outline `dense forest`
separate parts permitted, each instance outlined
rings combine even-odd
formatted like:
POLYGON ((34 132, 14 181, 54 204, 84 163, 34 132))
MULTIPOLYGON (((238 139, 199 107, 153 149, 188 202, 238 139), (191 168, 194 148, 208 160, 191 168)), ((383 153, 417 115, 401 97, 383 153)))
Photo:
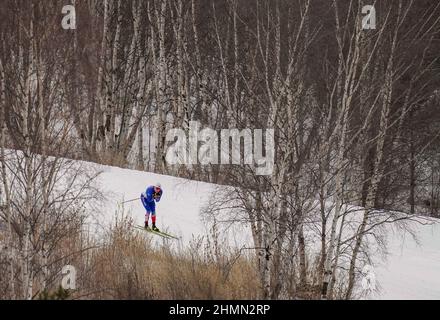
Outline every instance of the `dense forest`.
POLYGON ((440 217, 440 2, 429 0, 350 0, 344 1, 296 0, 104 0, 40 1, 2 0, 0 4, 0 158, 1 162, 0 227, 0 298, 16 299, 47 297, 53 290, 59 267, 71 258, 82 268, 84 292, 76 292, 77 297, 114 298, 305 298, 356 299, 360 267, 371 255, 370 241, 381 243, 382 226, 391 222, 405 229, 405 221, 418 216, 440 217), (83 231, 89 203, 103 200, 94 184, 95 173, 77 169, 77 159, 230 186, 234 189, 229 194, 216 193, 204 215, 215 220, 216 210, 233 201, 231 212, 251 227, 255 250, 241 257, 229 268, 235 253, 190 255, 193 250, 177 254, 149 246, 120 225, 112 227, 109 238, 94 240, 83 231), (194 122, 217 133, 224 129, 264 130, 263 146, 274 149, 274 166, 270 174, 258 175, 255 170, 261 163, 243 163, 253 143, 242 140, 240 164, 169 164, 166 158, 169 131, 176 127, 187 133, 194 122), (163 277, 159 292, 148 279, 147 263, 134 253, 147 251, 165 268, 171 268, 177 258, 188 289, 177 291, 179 279, 163 277), (125 252, 140 275, 134 279, 128 266, 115 266, 114 271, 127 276, 117 280, 104 272, 117 290, 111 293, 96 272, 125 252), (75 17, 75 28, 63 28, 68 13, 75 17), (208 288, 190 281, 199 277, 208 288))

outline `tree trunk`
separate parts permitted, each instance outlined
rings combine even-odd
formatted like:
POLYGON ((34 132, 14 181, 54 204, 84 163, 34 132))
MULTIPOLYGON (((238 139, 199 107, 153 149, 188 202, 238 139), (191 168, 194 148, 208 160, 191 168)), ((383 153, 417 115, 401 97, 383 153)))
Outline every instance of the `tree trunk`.
POLYGON ((156 129, 157 136, 156 138, 155 163, 154 171, 160 173, 165 173, 165 157, 164 153, 165 143, 166 117, 166 113, 165 113, 167 101, 167 66, 165 44, 165 35, 166 37, 165 29, 166 1, 159 1, 160 5, 160 10, 155 6, 155 14, 158 30, 159 53, 158 80, 156 95, 157 118, 156 129))
POLYGON ((415 152, 414 147, 413 132, 411 127, 410 132, 410 161, 409 165, 410 171, 410 193, 409 197, 410 207, 410 212, 411 214, 415 214, 415 198, 416 174, 415 169, 416 171, 415 160, 415 152))
POLYGON ((139 126, 138 127, 138 147, 137 166, 137 170, 144 171, 145 168, 144 163, 143 143, 143 124, 141 119, 140 123, 141 122, 139 126))
POLYGON ((298 235, 299 256, 300 262, 300 268, 299 272, 300 276, 300 288, 303 290, 307 288, 307 274, 306 255, 305 253, 306 247, 303 229, 303 224, 301 224, 299 228, 298 235))
MULTIPOLYGON (((7 176, 5 153, 7 129, 5 120, 6 116, 5 114, 6 110, 5 105, 6 101, 5 92, 5 78, 2 60, 0 57, 0 104, 1 108, 0 113, 0 152, 1 172, 1 176, 3 183, 3 189, 5 200, 4 206, 6 213, 6 219, 8 231, 8 235, 6 241, 8 254, 9 274, 9 284, 10 294, 9 292, 10 299, 14 300, 16 296, 15 292, 14 247, 12 225, 12 214, 10 204, 10 194, 7 176)), ((1 187, 0 189, 0 200, 1 198, 1 187)))

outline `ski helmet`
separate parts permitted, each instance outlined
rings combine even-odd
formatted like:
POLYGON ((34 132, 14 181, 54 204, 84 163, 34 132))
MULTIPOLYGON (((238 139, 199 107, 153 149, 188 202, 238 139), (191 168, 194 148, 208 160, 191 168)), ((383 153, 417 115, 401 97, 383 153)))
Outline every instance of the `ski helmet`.
POLYGON ((155 188, 161 189, 161 184, 159 182, 155 184, 155 188))

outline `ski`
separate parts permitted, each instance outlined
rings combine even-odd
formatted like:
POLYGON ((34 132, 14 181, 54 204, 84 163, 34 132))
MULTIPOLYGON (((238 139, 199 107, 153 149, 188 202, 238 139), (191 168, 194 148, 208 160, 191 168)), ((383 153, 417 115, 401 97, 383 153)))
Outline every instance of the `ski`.
POLYGON ((161 236, 165 238, 170 238, 178 240, 181 239, 177 237, 161 231, 155 231, 150 228, 147 228, 147 229, 142 226, 133 226, 136 228, 148 232, 161 236))

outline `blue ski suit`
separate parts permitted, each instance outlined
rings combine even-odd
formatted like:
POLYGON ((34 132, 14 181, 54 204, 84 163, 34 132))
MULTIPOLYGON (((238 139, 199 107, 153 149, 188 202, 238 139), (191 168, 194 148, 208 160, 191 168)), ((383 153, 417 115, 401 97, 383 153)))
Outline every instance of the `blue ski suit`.
POLYGON ((161 189, 157 194, 155 191, 155 187, 153 186, 149 186, 144 193, 141 194, 141 199, 142 203, 148 214, 152 213, 152 217, 156 215, 155 208, 155 202, 159 202, 163 193, 161 189))

